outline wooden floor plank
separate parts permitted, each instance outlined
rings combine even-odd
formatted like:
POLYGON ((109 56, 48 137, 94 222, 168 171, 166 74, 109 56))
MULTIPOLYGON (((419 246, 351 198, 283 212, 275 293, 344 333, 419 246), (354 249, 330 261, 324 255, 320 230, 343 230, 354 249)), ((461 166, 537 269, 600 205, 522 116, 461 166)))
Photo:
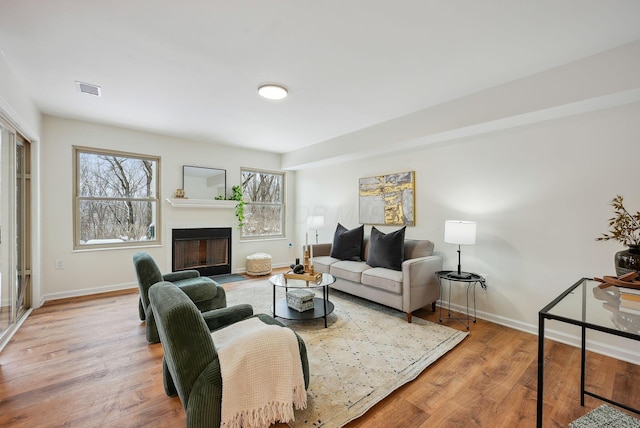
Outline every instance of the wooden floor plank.
MULTIPOLYGON (((162 348, 160 344, 151 345, 146 342, 143 322, 138 319, 136 291, 128 291, 56 301, 34 311, 0 355, 0 426, 24 427, 45 426, 93 427, 110 426, 136 426, 172 427, 185 425, 185 414, 179 399, 167 397, 164 392, 161 370, 162 348)), ((437 361, 413 381, 395 391, 360 418, 347 425, 351 428, 381 426, 426 427, 526 427, 535 425, 537 374, 537 338, 533 335, 480 320, 472 325, 469 336, 455 348, 437 361)), ((566 427, 568 423, 603 403, 587 396, 585 408, 579 405, 579 349, 547 340, 545 362, 545 427, 566 427)), ((602 394, 628 398, 631 405, 640 407, 640 367, 590 352, 588 362, 588 384, 602 394)), ((438 314, 424 308, 413 315, 438 323, 438 314)), ((243 286, 244 282, 223 284, 228 290, 243 286)), ((451 320, 443 322, 454 328, 467 330, 458 323, 451 320)))

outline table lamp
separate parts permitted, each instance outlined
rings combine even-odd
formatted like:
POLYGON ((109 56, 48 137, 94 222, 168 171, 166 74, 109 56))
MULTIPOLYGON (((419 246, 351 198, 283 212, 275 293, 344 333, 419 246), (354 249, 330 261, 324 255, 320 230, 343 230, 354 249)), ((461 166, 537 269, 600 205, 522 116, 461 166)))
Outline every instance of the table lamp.
POLYGON ((453 272, 449 276, 454 278, 467 279, 471 277, 471 273, 463 272, 461 270, 460 258, 461 254, 460 245, 474 245, 476 240, 476 223, 472 221, 448 220, 445 223, 444 241, 447 243, 456 244, 458 245, 458 261, 457 272, 453 272))
POLYGON ((307 229, 310 230, 315 230, 316 234, 316 244, 318 244, 318 230, 323 229, 324 229, 324 216, 309 216, 307 219, 307 229))

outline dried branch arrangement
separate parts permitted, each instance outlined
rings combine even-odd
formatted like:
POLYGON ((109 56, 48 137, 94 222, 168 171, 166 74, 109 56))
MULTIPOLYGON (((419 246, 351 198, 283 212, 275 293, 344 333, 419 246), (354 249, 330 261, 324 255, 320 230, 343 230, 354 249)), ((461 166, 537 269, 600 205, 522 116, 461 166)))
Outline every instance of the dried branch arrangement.
POLYGON ((610 204, 614 209, 615 216, 609 219, 609 229, 608 233, 603 233, 601 237, 595 239, 600 241, 613 240, 623 243, 628 246, 636 246, 640 245, 640 212, 637 212, 633 215, 628 212, 623 203, 623 196, 617 195, 610 204))

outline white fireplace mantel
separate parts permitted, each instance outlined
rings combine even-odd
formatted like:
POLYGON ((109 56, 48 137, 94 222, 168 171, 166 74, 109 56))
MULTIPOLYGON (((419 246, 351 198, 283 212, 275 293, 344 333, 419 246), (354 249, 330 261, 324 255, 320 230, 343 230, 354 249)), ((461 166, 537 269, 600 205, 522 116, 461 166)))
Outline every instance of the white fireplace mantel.
POLYGON ((238 201, 232 200, 217 200, 199 199, 177 198, 167 198, 166 200, 172 207, 177 208, 196 208, 219 209, 231 209, 236 207, 238 201))

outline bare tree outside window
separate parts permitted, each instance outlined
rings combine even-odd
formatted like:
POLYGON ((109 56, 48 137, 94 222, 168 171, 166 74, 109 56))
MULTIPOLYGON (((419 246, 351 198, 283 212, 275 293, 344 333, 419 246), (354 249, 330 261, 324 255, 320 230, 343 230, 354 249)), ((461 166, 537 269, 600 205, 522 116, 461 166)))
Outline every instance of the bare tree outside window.
POLYGON ((242 233, 243 238, 284 236, 284 173, 241 169, 243 198, 246 204, 244 209, 245 217, 242 233))
POLYGON ((145 241, 157 242, 156 234, 158 223, 157 179, 159 159, 140 155, 102 151, 92 149, 74 148, 75 157, 76 195, 75 218, 75 247, 83 247, 97 245, 123 245, 145 241))

